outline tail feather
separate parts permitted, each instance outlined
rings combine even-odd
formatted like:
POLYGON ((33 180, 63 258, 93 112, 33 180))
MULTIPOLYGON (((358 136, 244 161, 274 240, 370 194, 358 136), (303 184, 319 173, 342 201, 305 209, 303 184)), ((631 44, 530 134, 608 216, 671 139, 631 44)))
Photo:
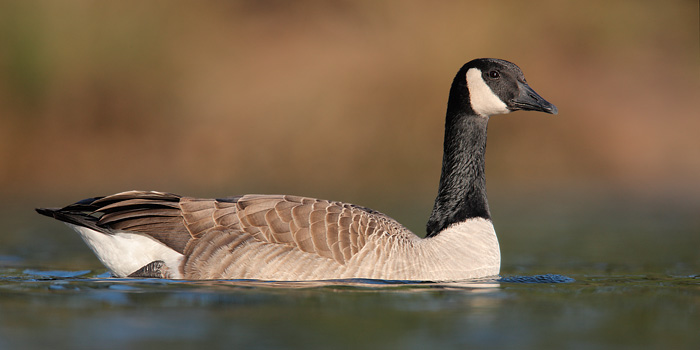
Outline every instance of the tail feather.
POLYGON ((96 231, 106 233, 112 233, 112 230, 108 227, 102 227, 97 225, 98 218, 85 211, 68 210, 72 205, 64 208, 34 208, 38 213, 58 220, 67 223, 87 227, 96 231))
POLYGON ((150 191, 128 191, 108 196, 88 198, 62 208, 36 208, 37 213, 71 224, 91 229, 104 234, 113 234, 119 231, 124 231, 145 234, 161 242, 176 251, 182 253, 191 236, 184 224, 179 204, 181 196, 169 193, 150 191))

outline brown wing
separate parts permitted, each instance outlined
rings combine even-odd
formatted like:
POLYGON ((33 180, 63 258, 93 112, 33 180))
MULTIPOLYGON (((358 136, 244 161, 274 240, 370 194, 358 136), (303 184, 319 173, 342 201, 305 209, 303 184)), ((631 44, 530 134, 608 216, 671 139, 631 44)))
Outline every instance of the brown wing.
MULTIPOLYGON (((181 253, 198 244, 198 239, 211 230, 221 231, 233 235, 247 233, 256 240, 267 243, 288 245, 299 250, 331 259, 343 264, 361 249, 370 236, 385 233, 396 235, 406 235, 411 233, 397 222, 383 214, 369 209, 345 203, 284 195, 248 195, 223 199, 199 199, 158 192, 129 191, 101 198, 85 200, 54 212, 71 217, 71 222, 84 221, 86 225, 104 230, 125 230, 147 234, 181 253)), ((56 218, 66 221, 54 214, 56 218)))
POLYGON ((331 259, 343 264, 361 249, 369 236, 383 232, 398 234, 408 234, 408 230, 389 217, 375 211, 349 204, 309 198, 285 195, 247 195, 230 199, 221 199, 217 200, 184 198, 180 202, 186 226, 192 237, 196 238, 213 229, 234 233, 246 232, 259 241, 269 243, 290 245, 302 251, 331 259))
POLYGON ((345 203, 293 196, 247 195, 237 200, 237 214, 241 229, 247 232, 260 241, 296 246, 299 250, 332 259, 343 264, 361 249, 370 236, 383 233, 400 234, 407 235, 408 231, 394 220, 380 213, 368 209, 345 203))

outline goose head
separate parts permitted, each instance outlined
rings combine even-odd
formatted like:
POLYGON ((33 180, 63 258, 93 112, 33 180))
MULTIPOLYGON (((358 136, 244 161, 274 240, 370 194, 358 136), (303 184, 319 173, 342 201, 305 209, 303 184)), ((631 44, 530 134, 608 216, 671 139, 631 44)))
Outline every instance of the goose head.
MULTIPOLYGON (((461 92, 454 95, 460 95, 470 102, 464 108, 471 109, 472 113, 482 117, 487 117, 498 114, 505 114, 516 110, 537 111, 553 114, 557 114, 557 108, 539 95, 529 86, 520 68, 513 63, 504 60, 488 58, 483 58, 470 61, 461 68, 453 83, 453 88, 461 92)), ((465 105, 463 98, 460 105, 465 105)))
POLYGON ((427 224, 427 236, 432 237, 451 226, 475 218, 490 220, 485 180, 485 153, 488 121, 490 116, 519 110, 534 111, 556 114, 557 108, 537 94, 527 83, 522 72, 517 65, 504 60, 489 58, 483 58, 470 61, 461 67, 454 79, 450 91, 446 115, 443 160, 439 189, 431 215, 427 224))

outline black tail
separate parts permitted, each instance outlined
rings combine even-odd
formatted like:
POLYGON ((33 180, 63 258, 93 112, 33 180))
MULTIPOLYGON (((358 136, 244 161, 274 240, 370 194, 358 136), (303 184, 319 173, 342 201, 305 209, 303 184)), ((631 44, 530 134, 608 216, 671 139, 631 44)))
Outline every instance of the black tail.
POLYGON ((98 218, 95 214, 95 208, 91 204, 103 197, 97 197, 95 198, 88 198, 62 208, 35 208, 36 212, 42 215, 54 218, 60 221, 80 226, 88 227, 95 230, 107 233, 109 230, 103 227, 99 227, 97 224, 98 218))
POLYGON ((113 234, 119 231, 127 231, 149 235, 179 252, 183 252, 185 246, 191 237, 183 218, 179 204, 181 196, 169 193, 149 191, 128 191, 103 197, 88 198, 62 208, 37 208, 36 211, 40 214, 51 217, 63 222, 84 227, 107 234, 113 234))
POLYGON ((61 210, 58 208, 35 208, 36 212, 37 212, 40 214, 50 217, 55 218, 55 217, 54 213, 59 210, 61 210))

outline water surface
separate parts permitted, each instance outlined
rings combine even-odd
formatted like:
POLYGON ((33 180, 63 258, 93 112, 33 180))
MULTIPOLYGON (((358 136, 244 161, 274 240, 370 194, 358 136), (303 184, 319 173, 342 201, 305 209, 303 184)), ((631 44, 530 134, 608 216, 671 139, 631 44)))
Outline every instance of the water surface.
POLYGON ((700 340, 700 276, 598 275, 513 275, 464 283, 415 283, 363 280, 319 282, 209 281, 184 281, 110 278, 106 271, 21 269, 5 267, 0 272, 0 349, 49 347, 60 348, 156 349, 160 348, 311 349, 424 349, 428 348, 609 349, 695 349, 700 340))

